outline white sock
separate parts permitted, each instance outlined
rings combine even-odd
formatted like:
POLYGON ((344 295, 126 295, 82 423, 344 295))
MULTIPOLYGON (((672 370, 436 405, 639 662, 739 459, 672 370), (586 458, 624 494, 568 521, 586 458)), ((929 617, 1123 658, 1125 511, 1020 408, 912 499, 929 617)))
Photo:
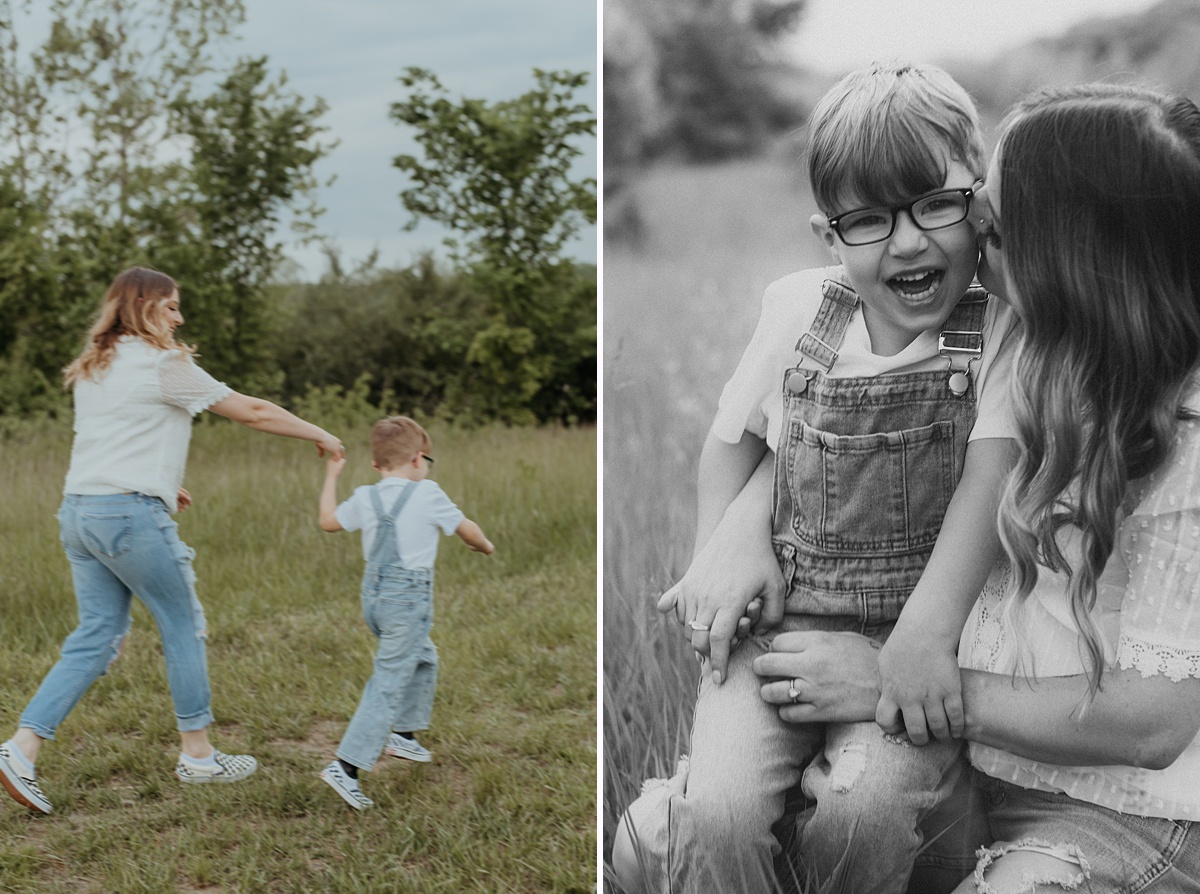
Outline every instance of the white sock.
POLYGON ((4 744, 9 745, 9 750, 13 755, 17 764, 19 764, 20 768, 29 771, 30 773, 34 772, 34 764, 29 761, 15 741, 11 739, 4 744))

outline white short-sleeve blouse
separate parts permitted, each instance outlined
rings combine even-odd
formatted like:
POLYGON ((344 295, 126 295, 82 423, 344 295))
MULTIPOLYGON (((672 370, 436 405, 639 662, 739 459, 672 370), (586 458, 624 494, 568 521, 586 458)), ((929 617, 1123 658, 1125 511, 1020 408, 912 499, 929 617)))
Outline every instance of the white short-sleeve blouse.
MULTIPOLYGON (((1170 458, 1157 472, 1132 484, 1124 506, 1115 549, 1098 582, 1098 599, 1091 616, 1101 632, 1107 666, 1138 670, 1145 677, 1163 675, 1175 682, 1200 675, 1200 420, 1182 421, 1170 458)), ((963 667, 1007 674, 1015 671, 1043 676, 1073 675, 1085 671, 1079 637, 1068 606, 1065 576, 1043 570, 1025 606, 1014 607, 1006 569, 998 569, 986 586, 963 631, 959 656, 963 667)), ((1056 791, 1127 814, 1200 821, 1200 740, 1197 736, 1171 766, 1160 771, 1118 766, 1067 767, 1026 759, 989 746, 970 744, 971 761, 984 772, 1029 788, 1056 791)), ((1073 537, 1062 537, 1063 555, 1079 554, 1073 537)), ((1200 394, 1193 393, 1189 405, 1200 407, 1200 394)))
POLYGON ((172 512, 177 510, 177 495, 183 481, 193 416, 234 392, 200 368, 185 351, 163 351, 138 338, 127 336, 119 340, 109 367, 92 379, 77 380, 74 389, 75 414, 73 451, 64 489, 64 494, 91 495, 137 492, 161 498, 172 512))

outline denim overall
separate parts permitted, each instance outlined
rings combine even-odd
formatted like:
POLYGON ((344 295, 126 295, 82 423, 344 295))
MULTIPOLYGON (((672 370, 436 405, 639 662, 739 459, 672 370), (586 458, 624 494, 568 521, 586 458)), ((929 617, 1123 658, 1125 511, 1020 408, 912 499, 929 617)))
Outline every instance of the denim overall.
MULTIPOLYGON (((783 383, 783 423, 776 458, 773 497, 773 543, 787 586, 785 612, 810 618, 800 628, 851 630, 877 638, 889 631, 929 559, 946 510, 961 475, 968 437, 976 418, 976 394, 969 367, 982 354, 982 325, 989 295, 983 288, 970 288, 946 321, 939 338, 939 352, 948 359, 944 370, 869 377, 829 378, 848 324, 859 303, 857 294, 832 278, 823 284, 823 300, 811 330, 796 343, 802 360, 785 373, 783 383)), ((787 618, 786 629, 797 629, 796 618, 787 618)))
MULTIPOLYGON (((681 894, 721 891, 768 892, 794 876, 821 881, 827 890, 903 893, 922 840, 917 827, 930 810, 948 797, 961 771, 961 742, 933 742, 918 749, 885 736, 877 723, 787 723, 760 696, 762 681, 753 670, 753 659, 768 649, 771 636, 751 636, 730 654, 725 680, 717 686, 705 660, 693 720, 690 756, 670 779, 649 781, 624 815, 617 839, 627 836, 628 885, 681 894), (800 790, 814 807, 803 812, 788 800, 800 790)), ((835 379, 827 377, 860 299, 845 284, 827 279, 814 325, 796 344, 801 359, 783 377, 784 419, 776 459, 773 542, 788 586, 782 630, 844 630, 884 638, 925 566, 959 477, 977 406, 970 365, 982 355, 982 325, 988 293, 971 288, 948 318, 938 341, 947 368, 933 372, 835 379)))
POLYGON ((428 729, 436 684, 437 652, 429 636, 433 620, 432 589, 433 569, 410 569, 403 566, 398 551, 395 522, 420 482, 407 484, 389 512, 385 512, 376 487, 369 492, 378 524, 363 576, 361 593, 364 621, 380 641, 373 672, 335 755, 361 769, 370 770, 380 755, 392 730, 407 732, 428 729))

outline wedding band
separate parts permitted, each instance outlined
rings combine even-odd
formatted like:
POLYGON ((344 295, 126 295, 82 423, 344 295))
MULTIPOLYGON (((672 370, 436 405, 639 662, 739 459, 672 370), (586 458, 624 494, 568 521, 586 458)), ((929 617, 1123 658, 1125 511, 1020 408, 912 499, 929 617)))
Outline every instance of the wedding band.
POLYGON ((788 696, 792 704, 798 703, 800 692, 798 688, 798 679, 793 679, 790 683, 790 687, 788 692, 788 696))
POLYGON ((706 631, 710 630, 710 626, 698 621, 694 620, 687 625, 694 631, 706 631))

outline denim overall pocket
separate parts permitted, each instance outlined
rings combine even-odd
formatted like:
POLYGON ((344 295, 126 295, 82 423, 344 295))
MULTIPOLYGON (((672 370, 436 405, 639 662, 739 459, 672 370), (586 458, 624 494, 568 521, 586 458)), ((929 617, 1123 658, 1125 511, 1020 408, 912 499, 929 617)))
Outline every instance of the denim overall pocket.
POLYGON ((956 449, 954 421, 941 420, 916 428, 856 435, 840 435, 812 427, 800 418, 791 422, 785 461, 786 485, 795 498, 790 524, 797 541, 828 555, 851 554, 900 555, 931 548, 955 488, 956 449))

